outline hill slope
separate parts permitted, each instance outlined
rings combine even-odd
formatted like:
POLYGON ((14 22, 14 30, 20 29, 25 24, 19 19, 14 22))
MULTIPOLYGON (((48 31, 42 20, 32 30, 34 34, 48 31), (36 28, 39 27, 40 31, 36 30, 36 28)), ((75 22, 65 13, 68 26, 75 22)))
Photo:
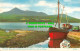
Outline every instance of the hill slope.
POLYGON ((17 8, 13 8, 13 9, 7 12, 1 13, 1 15, 19 15, 32 16, 39 16, 44 15, 42 16, 48 15, 42 12, 29 11, 24 11, 17 8))
MULTIPOLYGON (((40 22, 44 21, 42 22, 56 22, 57 20, 57 15, 48 15, 42 12, 28 11, 24 11, 17 8, 13 8, 13 9, 7 12, 1 13, 0 16, 0 22, 24 22, 29 21, 40 22)), ((80 19, 78 19, 68 16, 68 18, 69 22, 74 23, 80 23, 80 19)), ((63 14, 63 17, 61 21, 64 22, 66 22, 66 16, 67 15, 63 14)))

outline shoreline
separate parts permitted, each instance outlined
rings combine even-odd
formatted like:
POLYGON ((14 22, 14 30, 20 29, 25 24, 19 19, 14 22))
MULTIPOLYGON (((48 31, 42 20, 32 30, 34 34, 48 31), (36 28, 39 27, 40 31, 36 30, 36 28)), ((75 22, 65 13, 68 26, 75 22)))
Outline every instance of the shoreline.
MULTIPOLYGON (((0 22, 1 23, 27 23, 25 22, 0 22)), ((80 22, 69 22, 72 23, 80 23, 80 22)), ((56 23, 55 21, 54 23, 56 23)), ((33 22, 34 22, 34 21, 33 20, 33 22)), ((63 23, 64 23, 64 22, 63 21, 63 23)))
POLYGON ((27 23, 25 22, 0 22, 1 23, 27 23))

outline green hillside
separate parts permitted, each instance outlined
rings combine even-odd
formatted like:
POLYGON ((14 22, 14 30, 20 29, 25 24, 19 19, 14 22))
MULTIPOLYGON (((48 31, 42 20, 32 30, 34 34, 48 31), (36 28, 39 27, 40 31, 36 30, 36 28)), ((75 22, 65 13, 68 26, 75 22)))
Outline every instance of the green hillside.
MULTIPOLYGON (((17 15, 0 15, 0 22, 27 22, 25 21, 29 22, 27 21, 40 22, 56 22, 57 20, 57 16, 53 15, 54 16, 29 16, 17 15)), ((72 18, 73 17, 68 17, 69 21, 69 22, 74 23, 80 23, 80 19, 72 18)), ((63 17, 62 20, 62 22, 66 22, 66 17, 63 17)))
MULTIPOLYGON (((40 12, 30 11, 23 11, 16 8, 15 8, 7 12, 5 12, 0 14, 0 22, 29 22, 27 21, 33 22, 31 21, 36 22, 56 22, 57 20, 57 15, 48 15, 44 13, 40 12)), ((80 23, 80 19, 75 18, 68 16, 69 22, 72 23, 80 23)), ((66 22, 66 16, 67 15, 63 14, 62 22, 64 22, 62 23, 66 22)))

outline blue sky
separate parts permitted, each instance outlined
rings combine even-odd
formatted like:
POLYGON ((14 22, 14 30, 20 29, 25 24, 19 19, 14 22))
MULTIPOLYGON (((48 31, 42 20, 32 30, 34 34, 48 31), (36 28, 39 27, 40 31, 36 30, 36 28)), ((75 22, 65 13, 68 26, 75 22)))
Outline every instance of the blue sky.
MULTIPOLYGON (((0 0, 0 10, 1 12, 0 13, 8 11, 15 7, 19 7, 17 8, 24 10, 29 10, 34 11, 43 12, 49 15, 53 15, 57 14, 57 1, 59 0, 0 0)), ((80 14, 79 16, 80 10, 80 0, 60 0, 60 9, 61 7, 60 12, 61 13, 63 9, 63 4, 65 6, 63 14, 64 13, 65 14, 66 13, 70 16, 77 18, 80 18, 80 14)))

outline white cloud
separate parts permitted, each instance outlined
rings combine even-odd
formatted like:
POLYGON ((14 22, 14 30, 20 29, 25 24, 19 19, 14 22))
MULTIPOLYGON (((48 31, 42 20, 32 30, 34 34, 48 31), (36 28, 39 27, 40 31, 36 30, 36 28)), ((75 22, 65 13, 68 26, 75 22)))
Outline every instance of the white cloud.
MULTIPOLYGON (((57 9, 57 3, 51 3, 44 1, 40 1, 36 4, 34 5, 37 6, 41 6, 45 7, 43 11, 48 14, 57 14, 58 7, 57 9)), ((70 14, 76 11, 76 12, 80 12, 80 7, 65 7, 63 13, 65 14, 67 14, 65 13, 70 14)), ((60 14, 62 11, 61 9, 63 9, 63 5, 60 4, 60 14)), ((68 2, 69 1, 70 2, 72 0, 64 0, 68 2)))
POLYGON ((64 10, 64 14, 66 14, 66 13, 70 16, 80 19, 79 13, 77 12, 80 12, 80 7, 65 7, 64 10), (76 12, 76 13, 75 14, 75 12, 76 12))
POLYGON ((15 7, 20 8, 24 10, 29 10, 30 5, 24 4, 17 4, 5 3, 0 3, 0 13, 3 12, 8 11, 13 8, 15 7))
POLYGON ((55 3, 49 3, 45 1, 40 1, 36 4, 34 5, 37 6, 44 6, 52 8, 57 7, 57 4, 55 3))
POLYGON ((80 12, 80 7, 73 7, 75 8, 69 7, 65 7, 64 12, 68 13, 72 13, 76 11, 80 12))
POLYGON ((80 2, 80 0, 64 0, 64 2, 68 2, 70 4, 79 4, 80 2))
POLYGON ((10 8, 7 8, 3 9, 5 8, 0 8, 0 13, 5 12, 10 10, 10 8))
POLYGON ((64 0, 64 2, 71 2, 71 0, 64 0))

